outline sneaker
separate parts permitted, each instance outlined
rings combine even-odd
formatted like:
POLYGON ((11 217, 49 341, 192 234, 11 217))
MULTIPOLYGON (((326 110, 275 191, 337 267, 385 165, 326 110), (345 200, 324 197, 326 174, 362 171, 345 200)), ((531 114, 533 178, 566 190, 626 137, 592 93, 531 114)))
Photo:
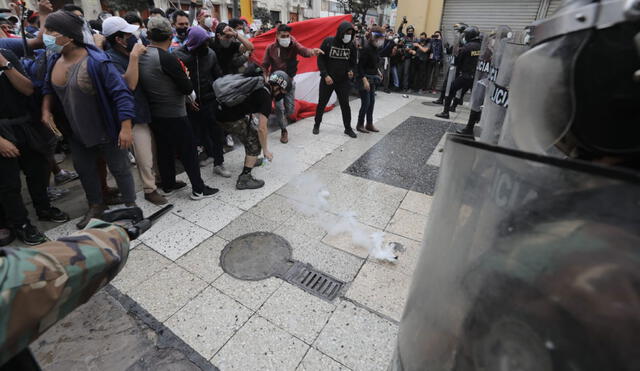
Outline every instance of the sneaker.
POLYGON ((281 140, 280 138, 281 143, 285 144, 288 143, 288 131, 286 129, 282 129, 281 134, 281 140))
POLYGON ((442 112, 435 115, 435 116, 440 118, 449 119, 450 117, 448 112, 442 112))
POLYGON ((263 180, 260 180, 253 177, 252 174, 241 174, 238 178, 236 186, 237 190, 254 189, 258 189, 263 187, 265 183, 263 180))
POLYGON ((449 112, 456 113, 456 106, 454 105, 452 105, 449 110, 449 112))
POLYGON ((54 179, 55 185, 61 185, 77 179, 79 178, 78 172, 67 170, 62 169, 58 174, 55 174, 54 179))
POLYGON ((77 229, 84 229, 90 221, 91 219, 96 218, 100 218, 104 213, 107 209, 106 205, 91 205, 89 209, 85 215, 84 215, 83 219, 76 224, 77 229))
POLYGON ((128 157, 131 165, 136 165, 136 160, 134 155, 130 152, 128 152, 128 157))
POLYGON ((162 191, 164 196, 169 196, 171 195, 176 191, 184 188, 188 185, 184 182, 180 181, 175 181, 175 184, 171 187, 162 187, 162 191))
POLYGON ((225 178, 229 178, 232 176, 231 172, 224 167, 224 165, 217 165, 219 166, 214 166, 213 173, 221 176, 225 178))
POLYGON ((70 190, 63 188, 62 188, 50 186, 48 187, 47 188, 47 194, 50 201, 55 201, 62 198, 68 194, 70 190))
POLYGON ((152 191, 154 192, 149 193, 145 193, 144 198, 148 201, 156 205, 163 205, 168 203, 167 199, 163 196, 159 194, 157 190, 152 191))
POLYGON ((353 138, 357 138, 357 134, 351 129, 349 130, 345 130, 344 133, 350 137, 353 138))
POLYGON ((199 200, 212 197, 219 192, 219 189, 210 187, 205 185, 204 190, 201 192, 197 192, 193 191, 190 197, 193 200, 199 200))
POLYGON ((0 247, 9 245, 10 243, 14 241, 15 237, 15 235, 11 229, 7 228, 0 228, 0 247))
POLYGON ((214 162, 213 158, 209 157, 208 156, 207 158, 205 154, 205 156, 206 158, 204 160, 200 160, 199 162, 199 166, 202 167, 206 167, 210 165, 214 162))
POLYGON ((27 245, 32 246, 38 245, 43 243, 47 241, 46 237, 34 226, 28 222, 16 228, 15 231, 17 238, 27 245))
POLYGON ((54 207, 50 207, 50 208, 42 210, 37 211, 37 215, 39 220, 44 221, 48 221, 58 223, 63 223, 69 221, 69 215, 54 207))
POLYGON ((444 101, 440 99, 436 100, 431 102, 434 104, 436 104, 440 105, 444 104, 444 101))
POLYGON ((231 135, 227 135, 226 138, 226 145, 230 147, 234 147, 234 143, 233 138, 231 135))
POLYGON ((314 135, 318 135, 319 134, 319 130, 320 126, 316 124, 315 126, 314 124, 313 130, 314 131, 312 131, 314 135))

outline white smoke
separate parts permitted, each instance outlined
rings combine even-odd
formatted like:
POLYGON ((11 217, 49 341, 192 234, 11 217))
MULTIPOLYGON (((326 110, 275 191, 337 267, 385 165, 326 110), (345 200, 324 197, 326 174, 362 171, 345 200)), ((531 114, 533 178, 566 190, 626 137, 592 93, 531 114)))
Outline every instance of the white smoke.
POLYGON ((368 250, 370 258, 397 263, 397 253, 403 250, 397 243, 390 243, 384 244, 384 232, 376 232, 369 234, 360 224, 357 219, 357 214, 352 211, 342 212, 336 217, 329 213, 329 200, 330 192, 324 183, 314 174, 303 174, 292 182, 296 193, 290 196, 302 203, 296 203, 296 208, 305 215, 315 217, 318 223, 326 230, 329 235, 333 236, 344 233, 350 234, 351 240, 354 245, 362 247, 368 250))

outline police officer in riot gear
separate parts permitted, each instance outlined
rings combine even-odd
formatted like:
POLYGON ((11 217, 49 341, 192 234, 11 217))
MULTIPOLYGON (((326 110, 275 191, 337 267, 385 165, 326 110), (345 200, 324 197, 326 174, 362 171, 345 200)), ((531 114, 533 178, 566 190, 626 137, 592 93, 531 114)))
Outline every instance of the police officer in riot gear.
POLYGON ((456 23, 453 27, 455 38, 453 45, 444 44, 444 49, 447 55, 447 59, 449 66, 447 66, 446 74, 441 91, 440 97, 435 101, 431 103, 438 104, 444 104, 448 87, 451 80, 455 78, 457 72, 456 69, 452 70, 448 67, 454 64, 455 59, 458 55, 459 50, 463 47, 463 35, 468 25, 464 23, 456 23))
POLYGON ((474 26, 465 29, 463 39, 464 45, 460 51, 454 62, 459 72, 450 89, 450 91, 445 101, 444 112, 435 115, 436 117, 449 119, 449 114, 452 102, 459 90, 466 91, 472 87, 475 74, 476 67, 480 53, 481 42, 478 28, 474 26))

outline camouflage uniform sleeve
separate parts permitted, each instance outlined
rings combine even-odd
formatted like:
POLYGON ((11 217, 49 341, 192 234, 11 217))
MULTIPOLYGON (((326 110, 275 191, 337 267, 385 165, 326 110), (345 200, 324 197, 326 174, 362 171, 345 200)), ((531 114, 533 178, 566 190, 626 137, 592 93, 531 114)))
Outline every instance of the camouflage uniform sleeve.
POLYGON ((111 224, 94 220, 87 229, 75 233, 68 237, 42 244, 34 248, 0 248, 0 366, 27 346, 50 327, 75 309, 89 300, 91 296, 113 279, 122 268, 128 258, 129 238, 123 229, 111 224))

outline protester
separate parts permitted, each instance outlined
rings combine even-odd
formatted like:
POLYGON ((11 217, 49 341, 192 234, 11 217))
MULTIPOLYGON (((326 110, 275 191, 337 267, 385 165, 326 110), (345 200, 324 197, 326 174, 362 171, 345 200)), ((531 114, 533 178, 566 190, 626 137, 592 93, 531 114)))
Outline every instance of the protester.
MULTIPOLYGON (((210 10, 201 9, 198 14, 197 19, 198 23, 208 34, 210 38, 215 37, 215 30, 218 24, 218 20, 211 16, 210 10)), ((212 46, 213 44, 209 45, 212 46)))
POLYGON ((342 114, 345 135, 346 134, 353 138, 357 137, 351 126, 351 112, 349 104, 349 94, 351 87, 351 81, 354 77, 354 72, 357 66, 357 53, 353 43, 355 32, 353 25, 349 22, 344 22, 339 26, 335 37, 326 37, 320 48, 324 53, 318 57, 317 63, 321 76, 319 87, 319 99, 315 116, 315 124, 313 130, 313 134, 318 134, 326 106, 333 92, 336 91, 342 114))
MULTIPOLYGON (((27 53, 34 50, 39 49, 43 47, 43 31, 45 20, 52 10, 52 6, 49 0, 40 0, 38 3, 38 9, 40 29, 35 39, 27 39, 27 53)), ((7 49, 13 52, 18 57, 26 57, 22 38, 12 38, 0 28, 0 48, 7 49)))
MULTIPOLYGON (((280 25, 277 30, 276 35, 276 41, 268 46, 265 51, 263 65, 265 76, 269 76, 276 71, 283 71, 293 80, 297 72, 297 56, 300 55, 307 58, 325 54, 320 48, 308 49, 300 44, 291 36, 292 28, 287 25, 280 25)), ((295 83, 293 83, 283 100, 276 101, 275 110, 274 114, 270 116, 270 123, 279 125, 281 132, 281 143, 288 143, 287 118, 293 112, 294 108, 295 83)))
POLYGON ((122 75, 129 88, 133 91, 136 107, 135 116, 133 120, 133 146, 138 170, 143 187, 145 199, 157 205, 167 204, 166 198, 159 194, 157 190, 154 162, 155 143, 149 125, 151 118, 150 109, 145 94, 139 86, 139 57, 147 51, 135 35, 139 29, 138 26, 127 23, 122 17, 110 17, 103 22, 103 35, 107 38, 110 48, 106 53, 111 59, 122 75))
POLYGON ((430 51, 428 65, 428 74, 427 78, 428 80, 426 89, 435 95, 436 84, 442 70, 442 65, 444 56, 444 52, 442 40, 442 36, 441 31, 437 31, 431 36, 430 45, 430 51))
POLYGON ((241 66, 233 61, 238 61, 238 57, 246 52, 251 52, 254 50, 254 46, 250 41, 227 24, 225 23, 219 23, 216 29, 216 34, 215 41, 213 45, 213 49, 217 57, 224 74, 234 74, 238 73, 241 66))
POLYGON ((361 101, 361 107, 359 112, 358 121, 356 129, 363 133, 376 132, 380 131, 373 126, 373 113, 375 105, 375 97, 376 85, 382 80, 382 75, 379 69, 379 53, 384 44, 385 36, 381 27, 372 27, 368 40, 359 57, 357 78, 361 101), (366 119, 366 128, 365 125, 365 117, 366 119))
POLYGON ((427 34, 423 32, 420 35, 419 41, 413 44, 416 51, 412 72, 412 76, 413 82, 412 87, 415 92, 424 93, 427 88, 428 70, 429 55, 431 51, 429 44, 430 40, 427 38, 427 34))
POLYGON ((190 28, 185 46, 175 52, 176 57, 180 58, 190 72, 190 78, 196 94, 196 99, 188 110, 188 117, 194 128, 197 137, 204 148, 205 158, 199 162, 201 167, 206 166, 211 163, 206 160, 213 158, 213 173, 228 178, 232 175, 224 166, 224 133, 216 122, 215 113, 216 99, 212 84, 217 78, 222 77, 223 74, 215 53, 208 45, 209 36, 205 29, 197 26, 190 28))
POLYGON ((158 8, 154 8, 149 11, 149 17, 151 18, 156 17, 160 17, 167 18, 167 17, 165 13, 162 9, 158 8))
MULTIPOLYGON (((257 76, 246 76, 236 75, 228 76, 217 81, 213 88, 218 92, 218 100, 224 100, 225 96, 245 95, 240 103, 233 106, 228 105, 223 102, 219 103, 217 108, 216 117, 221 127, 228 132, 235 135, 245 147, 245 158, 243 172, 239 175, 236 185, 238 190, 262 188, 266 182, 253 178, 252 171, 261 152, 268 161, 273 160, 273 155, 268 149, 268 132, 267 123, 273 100, 281 100, 292 87, 292 80, 284 71, 276 71, 268 79, 266 83, 260 71, 257 76), (252 119, 247 115, 257 115, 258 129, 253 126, 252 119), (244 91, 234 91, 234 82, 244 91)), ((250 72, 254 68, 249 68, 250 72)))
POLYGON ((171 53, 177 50, 183 46, 186 40, 187 35, 187 31, 190 25, 189 19, 189 15, 185 12, 181 10, 177 10, 171 14, 172 24, 175 30, 175 34, 171 40, 171 44, 169 48, 169 52, 171 53))
POLYGON ((99 218, 106 209, 103 197, 97 165, 98 158, 104 158, 122 193, 125 205, 134 207, 136 198, 133 178, 130 172, 127 151, 132 143, 132 120, 135 116, 135 102, 132 94, 119 72, 106 55, 94 46, 84 44, 82 28, 84 23, 80 17, 67 11, 58 11, 47 17, 45 25, 45 42, 47 50, 52 54, 48 64, 48 71, 43 90, 44 97, 42 113, 42 120, 53 130, 57 130, 52 113, 53 93, 60 100, 70 124, 73 135, 68 138, 73 154, 74 167, 78 172, 89 203, 89 209, 84 218, 77 224, 78 228, 84 228, 91 218, 99 218))
POLYGON ((170 22, 166 18, 156 17, 149 20, 148 25, 148 36, 151 43, 148 48, 146 53, 140 56, 139 67, 140 82, 149 102, 151 110, 151 128, 157 144, 158 164, 164 194, 168 195, 187 185, 181 182, 176 182, 175 156, 176 150, 192 185, 191 200, 197 200, 213 197, 219 190, 205 185, 200 173, 193 133, 186 111, 186 95, 190 95, 193 91, 193 86, 183 65, 177 57, 167 52, 172 42, 172 31, 170 22))
POLYGON ((0 179, 0 203, 7 219, 7 226, 11 226, 17 237, 27 245, 36 245, 46 241, 45 236, 34 226, 29 222, 28 213, 21 195, 21 188, 20 169, 25 173, 28 188, 38 219, 60 223, 68 221, 69 216, 51 205, 47 193, 48 165, 42 149, 44 145, 31 125, 31 118, 29 114, 29 102, 27 97, 34 93, 34 87, 22 67, 16 55, 7 49, 0 49, 0 91, 2 95, 0 102, 0 171, 2 175, 0 179))
POLYGON ((409 25, 406 30, 406 34, 403 33, 403 28, 407 21, 408 20, 404 19, 398 30, 398 35, 404 40, 405 50, 403 61, 400 71, 402 84, 402 89, 406 92, 408 92, 411 84, 411 76, 413 60, 417 52, 414 45, 417 41, 415 37, 415 29, 413 25, 409 25))

